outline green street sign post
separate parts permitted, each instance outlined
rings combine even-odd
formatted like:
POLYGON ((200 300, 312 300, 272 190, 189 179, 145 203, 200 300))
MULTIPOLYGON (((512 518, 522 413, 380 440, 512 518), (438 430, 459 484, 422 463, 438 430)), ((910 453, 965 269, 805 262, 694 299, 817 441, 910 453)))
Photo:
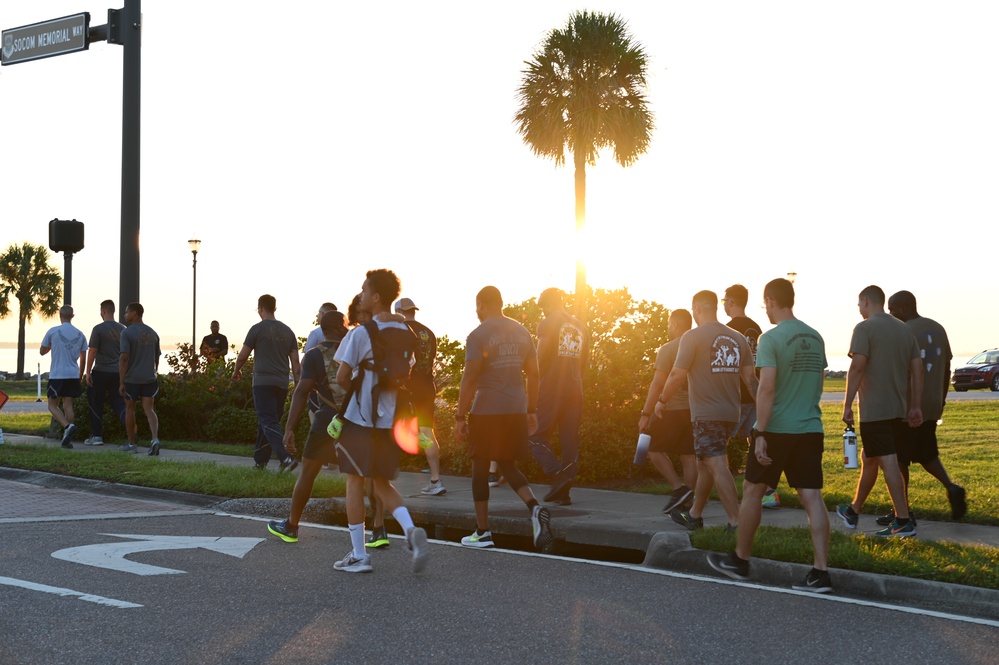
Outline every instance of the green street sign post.
POLYGON ((0 57, 0 65, 10 65, 88 49, 89 24, 90 18, 89 13, 81 13, 56 19, 10 29, 2 31, 0 57))

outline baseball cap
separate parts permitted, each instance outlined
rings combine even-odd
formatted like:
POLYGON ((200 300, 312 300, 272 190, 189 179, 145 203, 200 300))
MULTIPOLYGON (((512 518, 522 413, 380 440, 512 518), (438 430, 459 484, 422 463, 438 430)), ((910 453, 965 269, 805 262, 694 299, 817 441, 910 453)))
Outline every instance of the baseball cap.
POLYGON ((402 298, 395 303, 395 309, 396 313, 419 309, 415 304, 410 298, 402 298))

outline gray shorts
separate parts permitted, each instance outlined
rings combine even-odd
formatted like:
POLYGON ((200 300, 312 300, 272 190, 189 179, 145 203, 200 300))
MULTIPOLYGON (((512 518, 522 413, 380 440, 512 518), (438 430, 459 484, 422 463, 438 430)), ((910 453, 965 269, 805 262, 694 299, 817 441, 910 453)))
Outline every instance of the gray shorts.
POLYGON ((727 455, 727 444, 737 426, 736 422, 707 420, 698 420, 693 423, 693 431, 694 449, 697 459, 703 460, 710 457, 723 456, 727 455))

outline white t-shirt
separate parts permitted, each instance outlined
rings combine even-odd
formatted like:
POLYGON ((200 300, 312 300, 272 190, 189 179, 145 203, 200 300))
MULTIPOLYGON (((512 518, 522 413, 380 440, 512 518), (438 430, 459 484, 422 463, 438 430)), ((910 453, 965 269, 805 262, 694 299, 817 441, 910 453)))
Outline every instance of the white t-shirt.
POLYGON ((301 355, 303 355, 310 350, 318 346, 319 342, 323 341, 324 337, 321 327, 317 327, 310 332, 308 336, 301 355))
POLYGON ((41 345, 51 348, 51 367, 49 379, 80 379, 80 353, 87 353, 88 345, 86 336, 68 321, 48 330, 44 336, 41 345))
MULTIPOLYGON (((393 427, 396 404, 396 390, 382 390, 379 396, 378 414, 372 423, 372 389, 377 379, 374 371, 365 371, 361 386, 350 399, 345 411, 345 417, 352 422, 367 427, 374 427, 380 429, 389 429, 393 427)), ((353 377, 357 376, 359 366, 366 360, 374 360, 370 338, 363 326, 359 326, 349 331, 341 343, 334 357, 338 361, 346 363, 353 369, 353 377)), ((409 330, 404 323, 396 321, 375 321, 380 331, 390 327, 409 330)))

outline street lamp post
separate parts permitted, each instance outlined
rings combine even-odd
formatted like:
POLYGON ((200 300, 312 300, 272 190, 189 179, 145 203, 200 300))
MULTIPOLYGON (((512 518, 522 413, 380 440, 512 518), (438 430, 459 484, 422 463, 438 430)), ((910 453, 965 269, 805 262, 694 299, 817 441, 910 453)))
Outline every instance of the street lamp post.
POLYGON ((193 237, 188 242, 193 258, 192 268, 193 272, 192 312, 192 357, 196 352, 196 305, 197 283, 197 256, 201 241, 193 237))

